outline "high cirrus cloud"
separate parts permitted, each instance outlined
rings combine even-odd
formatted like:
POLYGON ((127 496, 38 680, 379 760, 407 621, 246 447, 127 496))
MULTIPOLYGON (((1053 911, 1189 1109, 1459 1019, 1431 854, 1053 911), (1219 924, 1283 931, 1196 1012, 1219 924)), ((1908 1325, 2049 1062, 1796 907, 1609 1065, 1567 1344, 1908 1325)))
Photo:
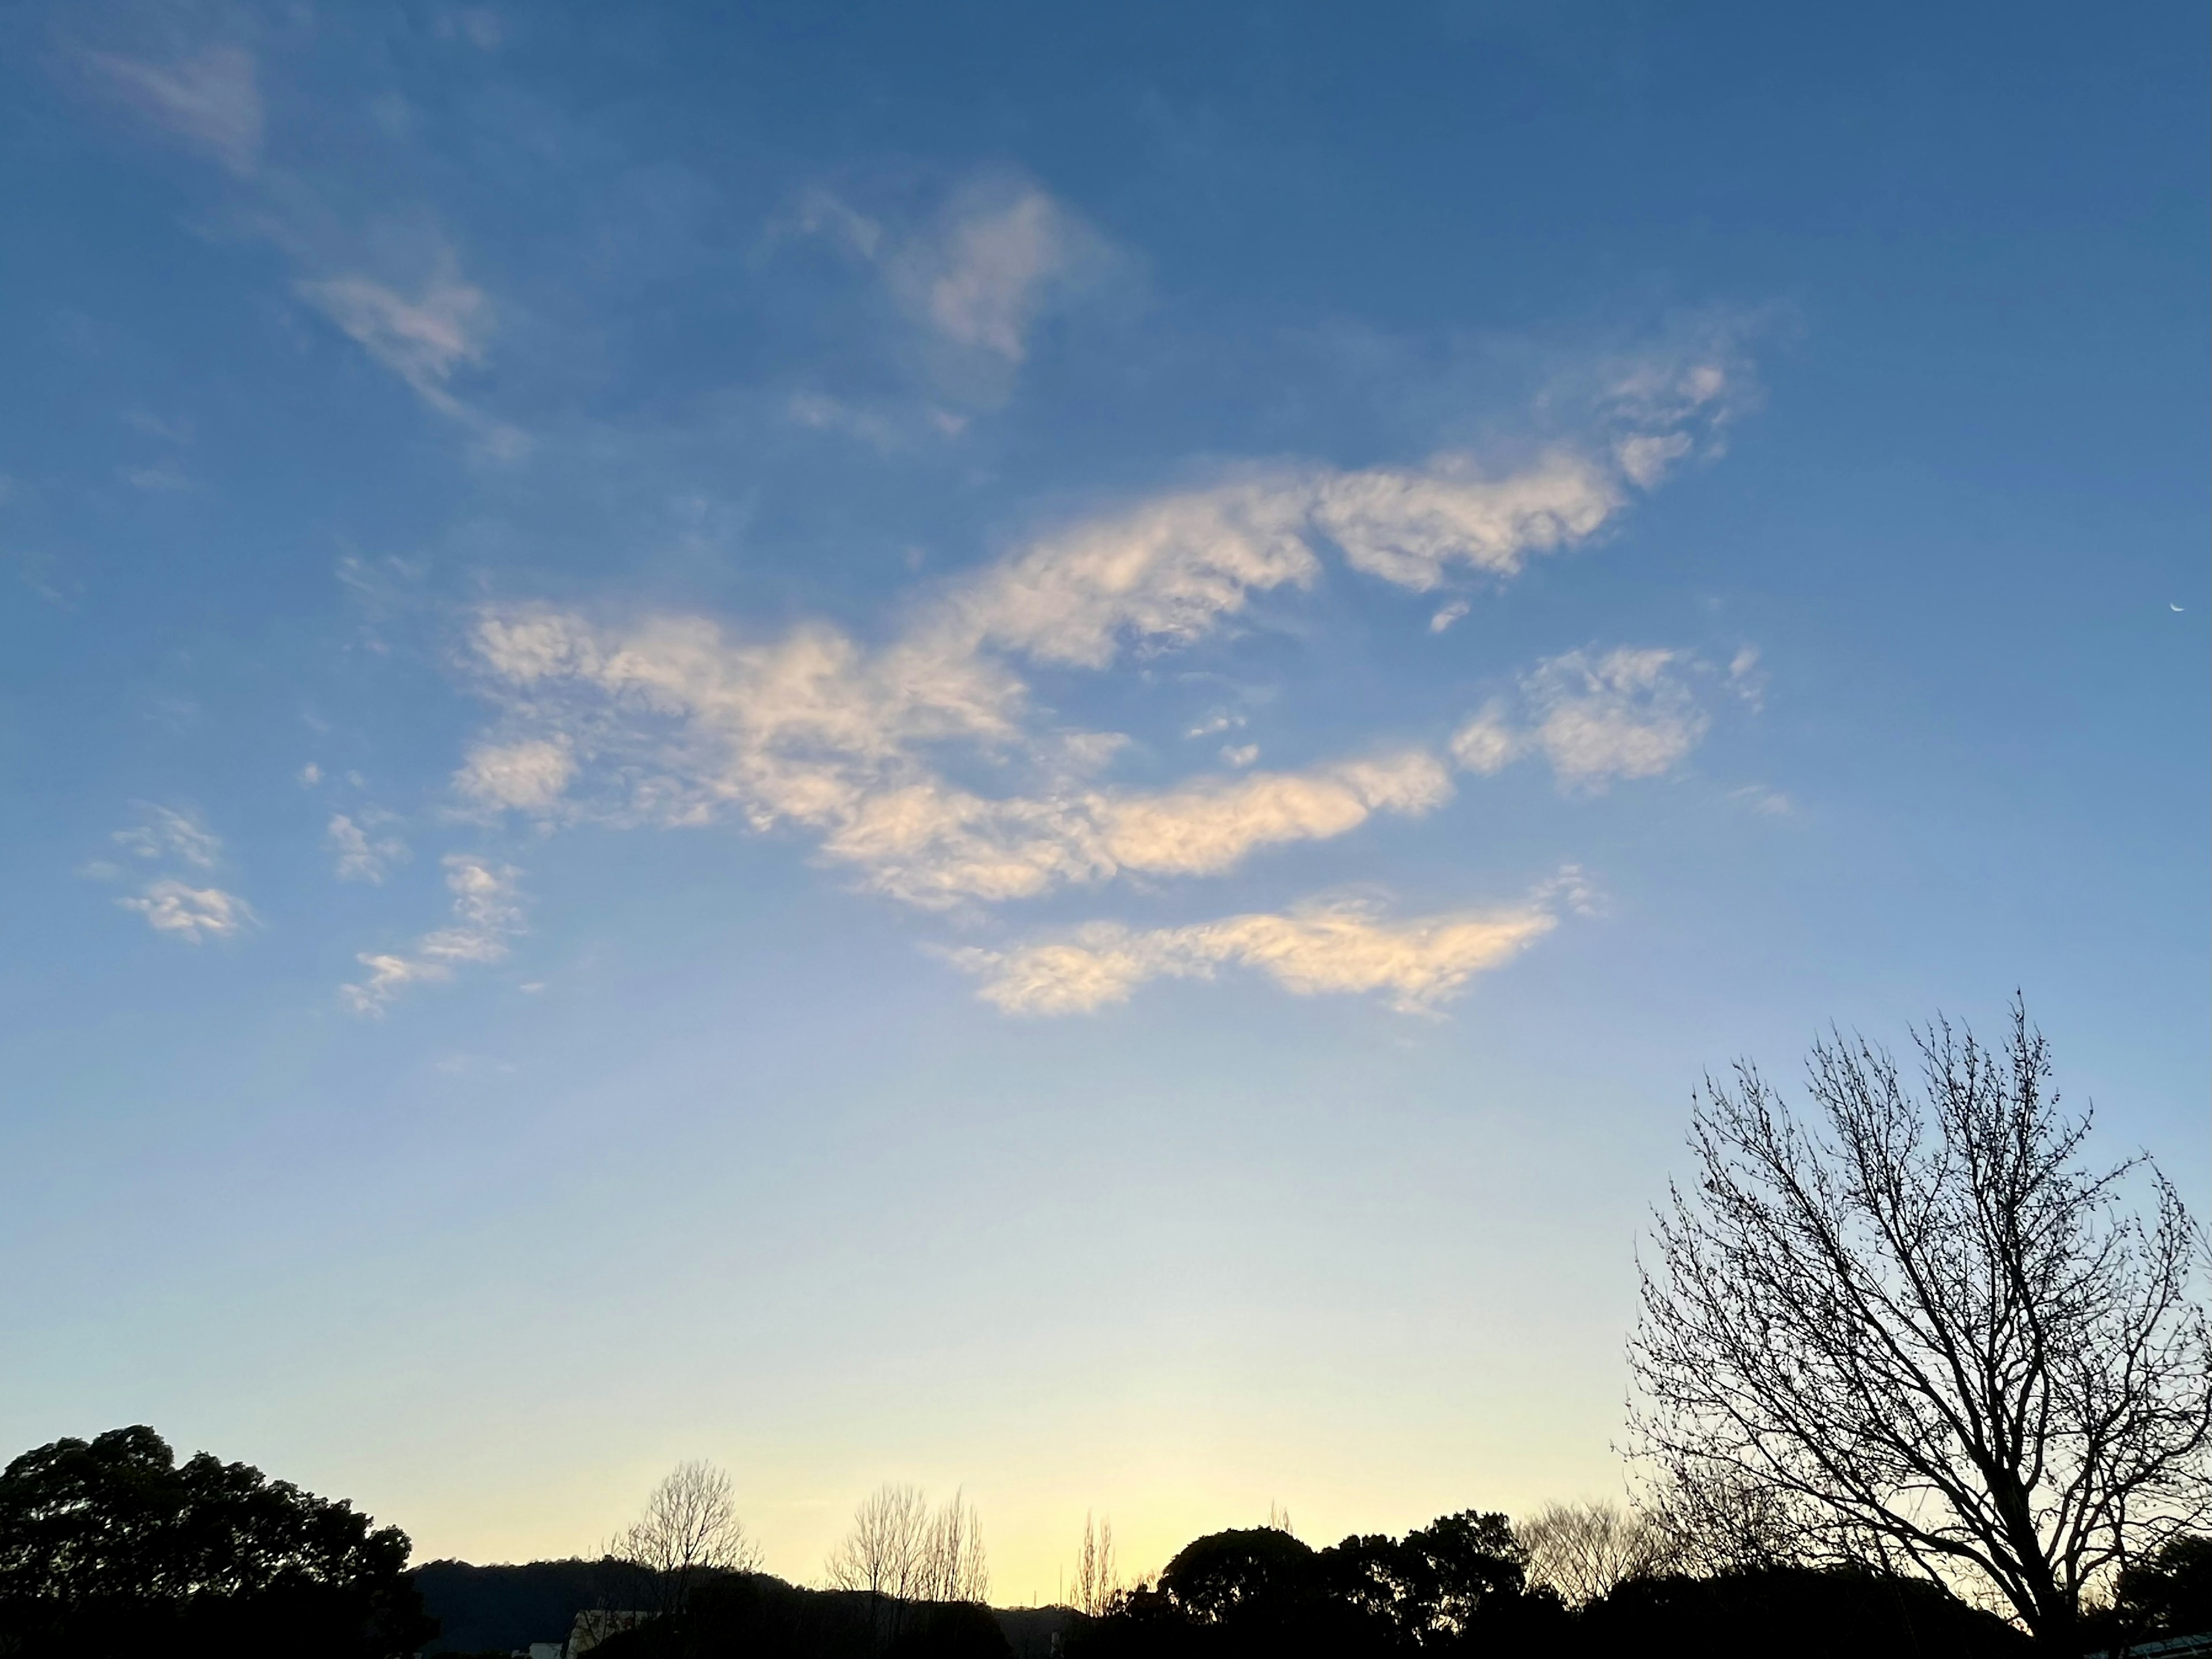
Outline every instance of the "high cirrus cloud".
POLYGON ((356 958, 368 971, 362 981, 341 987, 342 1000, 356 1013, 375 1017, 412 985, 449 980, 458 966, 497 963, 511 953, 513 938, 524 931, 523 912, 517 885, 520 872, 510 866, 473 855, 451 854, 443 859, 447 890, 452 894, 452 924, 424 934, 405 952, 362 952, 356 958))
MULTIPOLYGON (((1248 773, 1159 792, 1113 791, 1091 775, 1116 744, 1110 734, 1034 732, 1024 722, 1024 689, 1001 665, 975 655, 914 644, 872 653, 833 630, 809 628, 764 644, 733 641, 700 619, 665 620, 611 635, 565 615, 543 612, 483 619, 476 639, 480 659, 536 719, 566 724, 556 755, 594 757, 604 797, 569 806, 627 821, 699 824, 732 812, 761 829, 788 824, 815 832, 826 857, 859 870, 877 890, 926 907, 1007 901, 1127 872, 1217 873, 1261 847, 1342 835, 1377 811, 1419 814, 1446 799, 1451 789, 1443 765, 1418 750, 1331 764, 1299 773, 1248 773), (953 742, 1019 754, 1034 787, 1024 794, 988 796, 951 782, 930 759, 936 747, 953 742)), ((463 792, 486 804, 511 773, 531 785, 526 806, 550 811, 556 804, 535 787, 553 768, 514 765, 529 740, 480 749, 460 775, 463 792)))
POLYGON ((87 53, 85 60, 107 91, 128 105, 143 119, 219 160, 240 175, 252 173, 258 161, 264 131, 264 110, 254 55, 241 46, 216 44, 169 62, 149 62, 112 54, 87 53))
POLYGON ((325 846, 334 856, 334 871, 340 880, 380 884, 392 863, 407 859, 410 852, 404 842, 394 836, 372 840, 368 825, 385 815, 369 813, 362 823, 344 813, 333 814, 325 828, 325 846))
MULTIPOLYGON (((1377 813, 1420 815, 1452 793, 1443 761, 1403 746, 1299 770, 1200 777, 1166 789, 1132 793, 1099 780, 1123 738, 1053 726, 1037 714, 1023 665, 1107 670, 1121 660, 1181 647, 1238 622, 1263 595, 1313 588, 1332 544, 1354 568, 1419 591, 1454 566, 1510 577, 1528 556, 1593 534, 1627 498, 1632 483, 1604 459, 1554 453, 1521 471, 1486 476, 1459 459, 1415 468, 1266 467, 1151 498, 1046 532, 914 607, 904 631, 874 647, 818 622, 764 640, 735 636, 705 617, 673 616, 609 628, 573 613, 526 607, 483 615, 472 636, 474 661, 509 717, 456 775, 456 791, 477 809, 686 824, 735 816, 759 829, 796 827, 876 890, 925 907, 1000 902, 1125 874, 1218 875, 1262 848, 1346 835, 1377 813), (993 793, 956 781, 948 757, 963 750, 1016 785, 993 793)), ((1663 654, 1548 664, 1523 684, 1534 725, 1494 733, 1491 751, 1471 728, 1455 750, 1462 766, 1482 771, 1534 747, 1566 778, 1646 775, 1667 746, 1686 747, 1703 729, 1695 705, 1680 706, 1663 654)))
POLYGON ((149 883, 139 895, 117 899, 118 905, 141 914, 155 931, 171 934, 195 944, 206 938, 229 938, 254 920, 252 910, 241 897, 216 887, 198 888, 170 878, 149 883))
POLYGON ((895 265, 894 280, 919 313, 948 340, 1018 363, 1027 354, 1029 331, 1054 289, 1104 252, 1101 238, 1041 189, 1025 187, 959 203, 937 234, 916 240, 895 265))
POLYGON ((1313 486, 1312 519, 1339 546, 1353 568, 1407 588, 1425 592, 1443 584, 1455 565, 1495 576, 1516 575, 1532 553, 1551 552, 1590 537, 1620 509, 1626 497, 1622 481, 1599 461, 1568 451, 1550 455, 1534 467, 1500 477, 1485 477, 1466 457, 1443 456, 1425 469, 1376 469, 1318 478, 1313 486))
POLYGON ((454 789, 476 805, 497 809, 535 809, 549 806, 559 798, 575 772, 574 763, 568 742, 556 738, 526 740, 508 744, 481 744, 471 752, 465 766, 454 775, 454 789))
POLYGON ((402 379, 432 407, 454 418, 472 419, 471 411, 448 389, 457 370, 483 362, 491 313, 484 291, 457 276, 448 255, 412 295, 363 275, 348 275, 299 283, 296 290, 376 361, 402 379))
MULTIPOLYGON (((899 629, 872 643, 819 620, 763 635, 696 615, 659 615, 616 623, 541 605, 483 611, 470 635, 469 665, 502 714, 454 775, 454 793, 477 813, 672 826, 726 821, 798 831, 867 888, 930 909, 994 905, 1123 878, 1193 878, 1224 875, 1268 848, 1344 837, 1378 816, 1420 817, 1452 797, 1452 767, 1482 774, 1534 754, 1576 790, 1668 770, 1700 739, 1709 720, 1690 682, 1703 665, 1668 650, 1571 653, 1543 662, 1438 754, 1401 739, 1297 768, 1257 770, 1255 744, 1223 752, 1228 769, 1136 789, 1109 775, 1127 737, 1066 726, 1035 694, 1040 674, 1132 668, 1260 620, 1265 608, 1321 586, 1332 564, 1418 592, 1470 575, 1502 582, 1536 557, 1590 539, 1692 447, 1727 404, 1728 371, 1676 365, 1616 393, 1583 443, 1554 447, 1518 468, 1484 467, 1457 453, 1413 466, 1250 465, 1044 530, 974 572, 915 595, 899 629)), ((1104 922, 1079 935, 962 959, 986 978, 986 997, 1010 1009, 1090 1006, 1154 977, 1198 977, 1243 964, 1300 992, 1371 989, 1401 1007, 1431 1006, 1552 927, 1548 900, 1513 909, 1393 921, 1360 906, 1325 906, 1146 932, 1104 922)))
MULTIPOLYGON (((494 309, 483 289, 460 276, 455 251, 438 244, 401 269, 370 274, 359 268, 381 239, 359 237, 351 204, 343 213, 318 201, 302 175, 261 165, 265 134, 259 65, 252 52, 234 44, 217 42, 159 61, 94 52, 77 54, 98 89, 179 141, 226 164, 252 207, 249 218, 301 271, 294 290, 434 410, 471 432, 480 453, 503 459, 517 458, 530 447, 526 435, 457 395, 453 386, 461 370, 483 363, 494 309)), ((168 476, 147 470, 140 481, 150 487, 175 487, 168 476)))
POLYGON ((222 844, 194 811, 158 805, 143 805, 142 823, 130 830, 115 832, 111 838, 118 847, 143 860, 174 859, 201 871, 212 870, 221 859, 222 844))
MULTIPOLYGON (((1653 777, 1670 770, 1695 748, 1710 729, 1711 716, 1698 697, 1695 681, 1706 666, 1689 653, 1663 648, 1623 648, 1601 653, 1577 650, 1546 660, 1520 681, 1516 700, 1494 699, 1458 730, 1449 744, 1454 758, 1467 770, 1490 775, 1522 758, 1537 756, 1547 763, 1564 789, 1601 792, 1614 780, 1653 777)), ((1741 682, 1756 662, 1755 653, 1741 653, 1727 675, 1731 684, 1741 682)))
POLYGON ((920 635, 936 649, 969 655, 987 645, 1052 663, 1103 669, 1128 643, 1163 647, 1189 643, 1244 610, 1254 596, 1278 587, 1310 587, 1322 572, 1309 528, 1313 483, 1304 473, 1287 470, 1227 481, 1211 488, 1170 493, 1048 533, 963 586, 920 635))
POLYGON ((1379 994, 1399 1012, 1428 1012, 1462 993, 1474 975, 1504 965, 1558 925, 1557 912, 1541 898, 1504 908, 1390 920, 1369 905, 1352 902, 1317 903, 1285 914, 1247 914, 1194 925, 1145 930, 1100 921, 1066 935, 999 951, 973 948, 949 953, 953 963, 982 980, 979 995, 1008 1012, 1036 1016, 1086 1012, 1126 1000, 1143 984, 1158 978, 1211 978, 1225 967, 1255 970, 1295 995, 1379 994))

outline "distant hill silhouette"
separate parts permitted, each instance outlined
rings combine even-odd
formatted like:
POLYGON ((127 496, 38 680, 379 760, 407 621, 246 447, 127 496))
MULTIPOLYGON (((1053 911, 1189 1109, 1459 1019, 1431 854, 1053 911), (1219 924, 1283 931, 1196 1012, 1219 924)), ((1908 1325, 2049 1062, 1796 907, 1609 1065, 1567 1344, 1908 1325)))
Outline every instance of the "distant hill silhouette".
MULTIPOLYGON (((1468 1653, 1508 1659, 1692 1650, 1711 1659, 1942 1655, 1947 1659, 2021 1659, 2032 1647, 2021 1633, 1922 1583, 1861 1571, 1778 1569, 1702 1578, 1666 1577, 1633 1581, 1576 1613, 1546 1595, 1522 1595, 1514 1571, 1441 1624, 1407 1622, 1422 1598, 1369 1594, 1381 1582, 1402 1591, 1419 1582, 1376 1538, 1318 1552, 1272 1530, 1213 1534, 1181 1553, 1162 1590, 1138 1595, 1119 1615, 1088 1620, 1066 1608, 993 1609, 966 1604, 896 1604, 859 1592, 807 1589, 764 1574, 726 1574, 698 1587, 688 1613, 612 1636, 592 1650, 599 1659, 1301 1659, 1468 1653)), ((619 1564, 574 1559, 502 1566, 434 1561, 414 1573, 425 1607, 443 1624, 428 1654, 506 1652, 566 1638, 580 1610, 603 1604, 608 1584, 621 1583, 619 1564)), ((1473 1583, 1501 1562, 1471 1552, 1457 1576, 1473 1583)), ((1453 1540, 1431 1528, 1408 1541, 1453 1540)))
MULTIPOLYGON (((1076 1616, 1064 1609, 988 1609, 967 1606, 914 1607, 891 1617, 887 1605, 862 1593, 812 1590, 763 1574, 721 1575, 699 1586, 686 1616, 610 1638, 593 1650, 605 1659, 658 1659, 659 1656, 741 1652, 751 1659, 868 1659, 888 1650, 903 1659, 1048 1659, 1076 1616)), ((423 1650, 428 1655, 507 1652, 567 1638, 580 1611, 608 1604, 635 1572, 611 1560, 569 1559, 480 1566, 456 1560, 436 1560, 415 1570, 413 1579, 428 1613, 441 1621, 441 1635, 423 1650)))

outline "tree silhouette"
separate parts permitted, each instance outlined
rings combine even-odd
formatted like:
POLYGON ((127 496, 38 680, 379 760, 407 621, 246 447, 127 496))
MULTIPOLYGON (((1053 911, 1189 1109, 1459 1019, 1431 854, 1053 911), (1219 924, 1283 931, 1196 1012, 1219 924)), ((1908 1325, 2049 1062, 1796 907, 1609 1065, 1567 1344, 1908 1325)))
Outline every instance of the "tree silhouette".
POLYGON ((250 1468, 200 1453, 179 1467, 167 1443, 149 1426, 111 1430, 89 1442, 64 1438, 20 1455, 0 1475, 0 1650, 27 1658, 136 1650, 221 1650, 240 1656, 305 1653, 373 1659, 418 1648, 435 1632, 405 1573, 409 1541, 396 1528, 378 1528, 347 1504, 320 1498, 250 1468))
POLYGON ((2017 1000, 2002 1054, 1941 1023, 1917 1036, 1923 1085, 1916 1095, 1889 1056, 1862 1041, 1816 1045, 1808 1066, 1814 1114, 1802 1121, 1747 1062, 1731 1088, 1706 1084, 1692 1121, 1697 1177, 1661 1218, 1630 1356, 1643 1398, 1631 1421, 1635 1446, 1674 1490, 1763 1493, 1796 1534, 1790 1547, 1812 1558, 1870 1559, 2001 1596, 2049 1652, 2075 1654, 2084 1589, 2205 1511, 2212 1410, 2212 1346, 2191 1281, 2203 1242, 2174 1188, 2145 1158, 2096 1172, 2079 1159, 2089 1120, 2059 1114, 2046 1045, 2017 1000), (2124 1202, 2131 1176, 2148 1189, 2147 1217, 2124 1202))
POLYGON ((1611 1503, 1552 1504, 1513 1529, 1525 1549, 1529 1579, 1554 1589, 1571 1607, 1602 1598, 1632 1578, 1649 1577, 1672 1564, 1668 1537, 1652 1519, 1611 1503))
POLYGON ((1115 1563, 1111 1520, 1102 1520, 1094 1526, 1092 1516, 1087 1513, 1075 1569, 1066 1589, 1067 1605, 1088 1617, 1100 1617, 1110 1611, 1122 1589, 1115 1563))
POLYGON ((761 1554, 737 1516, 732 1484, 726 1472, 696 1460, 680 1464, 653 1490, 641 1517, 619 1536, 609 1548, 610 1556, 627 1565, 638 1583, 635 1591, 646 1611, 667 1614, 684 1611, 698 1581, 716 1574, 758 1570, 761 1554))

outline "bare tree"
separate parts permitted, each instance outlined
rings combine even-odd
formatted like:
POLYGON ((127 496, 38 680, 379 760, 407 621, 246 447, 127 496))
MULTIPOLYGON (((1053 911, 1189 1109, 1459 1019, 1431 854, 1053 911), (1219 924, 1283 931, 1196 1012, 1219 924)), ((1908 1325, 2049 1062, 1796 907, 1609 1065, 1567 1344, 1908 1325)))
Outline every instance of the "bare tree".
POLYGON ((1572 1607, 1605 1596, 1627 1580, 1666 1570, 1672 1563, 1668 1536, 1653 1518, 1608 1502, 1550 1504, 1513 1530, 1528 1553, 1528 1582, 1551 1587, 1572 1607))
POLYGON ((682 1612, 700 1578, 716 1572, 758 1571, 761 1554, 736 1515, 732 1482, 727 1473, 702 1460, 681 1463, 653 1490, 641 1518, 614 1540, 608 1553, 633 1569, 638 1581, 635 1589, 653 1612, 682 1612))
POLYGON ((1661 1570, 1709 1576, 1807 1565, 1822 1553, 1818 1539, 1808 1535, 1798 1507, 1771 1485, 1749 1480, 1736 1474, 1702 1464, 1694 1469, 1678 1465, 1666 1480, 1644 1492, 1638 1511, 1656 1536, 1663 1561, 1661 1570))
POLYGON ((958 1490, 932 1518, 927 1534, 917 1600, 986 1603, 988 1591, 988 1569, 979 1519, 973 1505, 965 1504, 958 1490))
POLYGON ((920 1489, 908 1486, 886 1485, 868 1497, 856 1509, 853 1529, 828 1560, 827 1575, 832 1587, 900 1600, 911 1599, 917 1591, 929 1526, 927 1504, 920 1489))
POLYGON ((1068 1589, 1068 1603, 1078 1612, 1091 1617, 1102 1617, 1111 1612, 1122 1589, 1115 1562, 1110 1520, 1101 1520, 1095 1528, 1088 1512, 1073 1579, 1068 1589))
POLYGON ((2212 1372, 2206 1310, 2191 1285, 2201 1238, 2172 1186, 2144 1156, 2097 1172, 2080 1160, 2089 1120, 2060 1115, 2045 1042, 2016 1001, 2002 1054, 1941 1023, 1917 1036, 1924 1088, 1916 1096, 1886 1052, 1839 1036, 1814 1048, 1808 1066, 1814 1121, 1802 1123, 1747 1062, 1730 1089, 1707 1082, 1693 1117, 1696 1183, 1660 1217, 1630 1356, 1642 1399, 1631 1413, 1632 1442, 1667 1488, 1759 1492, 1787 1514, 1801 1548, 1881 1560, 1968 1593, 1995 1594, 2051 1653, 2077 1653, 2082 1593, 2130 1555, 2206 1513, 2212 1372))
POLYGON ((856 1510, 853 1530, 829 1559, 826 1575, 834 1588, 861 1591, 896 1602, 927 1601, 985 1601, 988 1586, 988 1565, 977 1514, 958 1492, 933 1513, 922 1492, 910 1486, 886 1485, 862 1502, 856 1510))

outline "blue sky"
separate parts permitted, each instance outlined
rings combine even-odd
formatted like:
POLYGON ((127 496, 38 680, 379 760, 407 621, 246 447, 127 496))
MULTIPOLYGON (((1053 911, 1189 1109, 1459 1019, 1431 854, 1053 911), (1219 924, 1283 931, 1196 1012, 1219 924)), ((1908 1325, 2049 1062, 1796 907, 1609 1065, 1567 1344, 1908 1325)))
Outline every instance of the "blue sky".
POLYGON ((2116 1151, 2151 1149, 2201 1209, 2207 1196, 2206 25, 2183 9, 1583 6, 600 7, 82 5, 16 7, 0 27, 0 880, 5 884, 0 1429, 12 1447, 136 1420, 362 1502, 434 1553, 510 1559, 591 1549, 679 1457, 728 1464, 774 1570, 805 1578, 879 1480, 963 1486, 981 1510, 1002 1598, 1048 1595, 1089 1511, 1111 1515, 1133 1566, 1280 1502, 1311 1537, 1613 1490, 1636 1236, 1680 1156, 1691 1088, 1738 1053, 1784 1073, 1829 1020, 1894 1042, 1936 1009, 1987 1022, 2021 987, 2116 1151))

